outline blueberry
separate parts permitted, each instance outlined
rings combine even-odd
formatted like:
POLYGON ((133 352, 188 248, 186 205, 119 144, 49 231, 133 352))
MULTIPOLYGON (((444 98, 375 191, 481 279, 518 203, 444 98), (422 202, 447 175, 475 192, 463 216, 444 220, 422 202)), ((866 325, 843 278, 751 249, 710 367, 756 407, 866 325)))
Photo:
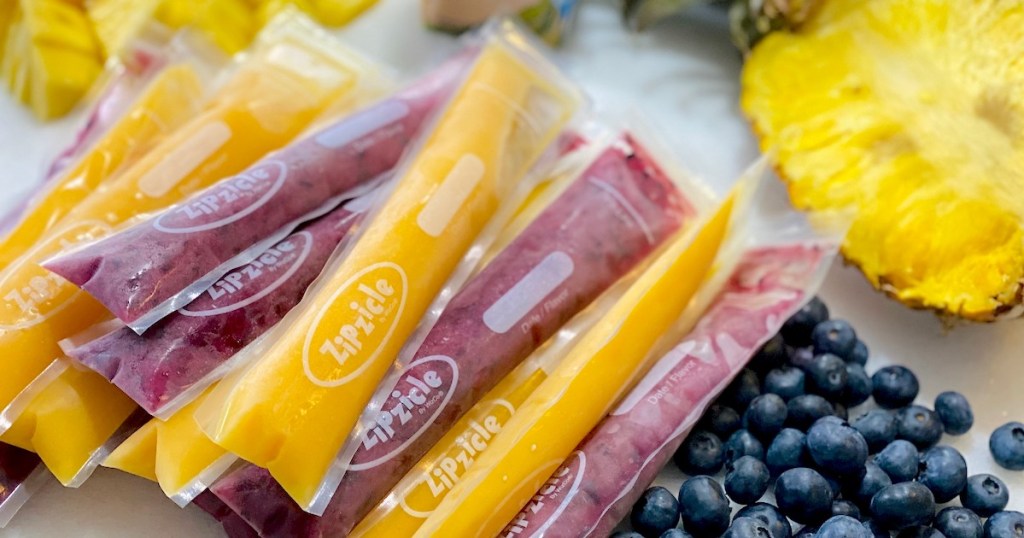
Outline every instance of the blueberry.
POLYGON ((752 370, 748 369, 744 369, 737 376, 729 386, 725 390, 720 398, 720 402, 731 407, 741 413, 746 410, 751 401, 761 394, 760 384, 760 380, 757 374, 752 370))
POLYGON ((773 505, 765 503, 755 503, 739 510, 734 518, 747 517, 751 517, 756 518, 767 524, 773 538, 791 538, 792 534, 792 528, 787 518, 773 505))
POLYGON ((865 529, 869 531, 869 535, 873 538, 891 538, 891 534, 889 531, 882 528, 876 523, 872 520, 868 520, 861 523, 865 529))
POLYGON ((956 497, 964 488, 967 484, 967 463, 961 454, 953 448, 948 446, 936 446, 922 453, 919 458, 919 468, 917 481, 923 484, 931 490, 937 503, 945 503, 956 497))
POLYGON ((846 363, 836 355, 830 354, 821 354, 816 356, 806 370, 808 388, 809 392, 817 394, 831 400, 837 399, 843 394, 847 381, 846 363))
POLYGON ((678 512, 679 506, 677 501, 670 491, 663 487, 658 486, 647 489, 633 506, 630 518, 632 527, 637 531, 646 536, 656 536, 677 525, 679 518, 678 512))
POLYGON ((870 511, 875 521, 884 528, 892 530, 898 530, 907 527, 928 524, 934 516, 936 507, 933 493, 925 486, 915 482, 904 482, 883 488, 874 495, 870 503, 870 511))
POLYGON ((751 456, 759 460, 763 461, 765 457, 763 444, 752 434, 748 430, 742 429, 733 433, 723 445, 725 462, 726 464, 734 462, 744 456, 751 456))
POLYGON ((861 517, 860 509, 852 501, 840 499, 833 502, 832 507, 832 515, 835 516, 845 515, 859 520, 861 517))
POLYGON ((766 463, 771 474, 776 476, 789 469, 809 465, 811 461, 806 444, 806 435, 800 431, 789 427, 779 432, 766 451, 766 463))
POLYGON ((916 447, 907 440, 895 440, 874 456, 875 463, 896 483, 911 481, 917 477, 920 455, 916 447))
POLYGON ((868 446, 862 435, 858 431, 847 424, 831 421, 827 417, 818 421, 808 430, 807 439, 807 444, 810 455, 820 469, 831 475, 838 477, 849 477, 855 475, 863 470, 868 456, 868 446))
POLYGON ((1011 422, 996 429, 990 437, 989 446, 995 460, 999 465, 1009 470, 1019 471, 1024 469, 1024 424, 1017 422, 1011 422))
POLYGON ((702 430, 696 430, 687 437, 672 458, 681 471, 689 475, 716 474, 722 467, 725 459, 723 443, 715 434, 702 430))
POLYGON ((701 422, 700 428, 707 430, 721 438, 726 438, 734 432, 742 427, 742 418, 734 409, 720 404, 716 404, 711 406, 705 414, 701 422))
POLYGON ((962 394, 952 391, 947 391, 938 395, 935 401, 935 410, 939 417, 947 434, 954 435, 961 435, 970 430, 974 422, 974 416, 970 404, 962 394))
POLYGON ((911 441, 919 450, 929 448, 937 444, 941 439, 943 432, 942 424, 935 412, 922 406, 912 405, 900 410, 897 414, 897 438, 911 441))
POLYGON ((911 404, 918 394, 919 390, 919 383, 915 373, 902 366, 888 366, 879 370, 872 376, 873 392, 874 399, 879 406, 890 409, 897 409, 911 404))
POLYGON ((666 531, 659 536, 659 538, 693 538, 692 535, 682 529, 676 528, 666 530, 666 531))
POLYGON ((804 348, 797 348, 792 350, 789 355, 789 361, 790 365, 803 369, 807 369, 809 367, 815 356, 812 348, 806 347, 804 348))
POLYGON ((933 525, 934 528, 942 533, 947 538, 982 538, 983 530, 981 519, 972 510, 959 507, 947 507, 940 511, 935 518, 933 525))
POLYGON ((773 394, 762 394, 753 400, 744 415, 744 427, 756 436, 763 440, 771 440, 783 427, 787 414, 787 404, 780 396, 773 394))
POLYGON ((805 381, 805 375, 802 369, 791 366, 783 366, 783 367, 771 370, 766 375, 763 388, 765 393, 775 394, 787 401, 806 392, 805 381))
POLYGON ((935 516, 935 521, 931 523, 933 527, 947 538, 981 538, 982 533, 981 524, 981 518, 978 518, 978 514, 967 508, 962 508, 958 506, 950 506, 940 510, 935 516))
POLYGON ((871 396, 873 388, 871 379, 867 374, 862 365, 854 363, 847 363, 845 366, 847 374, 847 383, 842 395, 841 401, 848 406, 856 406, 868 400, 871 396))
POLYGON ((862 525, 860 521, 849 516, 842 515, 832 517, 822 524, 816 535, 819 538, 872 538, 871 533, 862 525))
POLYGON ((777 334, 771 338, 762 346, 751 360, 748 367, 760 375, 762 375, 775 368, 783 366, 787 360, 788 356, 784 340, 780 334, 777 334))
POLYGON ((894 414, 886 410, 876 409, 862 415, 853 421, 852 426, 860 432, 868 444, 871 453, 876 453, 883 449, 895 439, 897 434, 897 422, 894 414))
POLYGON ((941 532, 931 527, 925 526, 914 526, 902 529, 897 535, 897 538, 946 538, 941 532))
POLYGON ((991 516, 986 522, 984 526, 984 538, 1019 538, 1024 535, 1024 514, 1016 511, 1002 511, 991 516))
POLYGON ((1005 483, 997 477, 989 474, 979 474, 968 477, 966 486, 960 495, 961 504, 966 508, 973 510, 976 514, 982 517, 988 517, 1006 508, 1009 500, 1009 491, 1005 483))
POLYGON ((843 320, 832 319, 818 324, 812 331, 812 343, 816 354, 832 354, 844 359, 849 359, 852 355, 855 346, 858 340, 855 331, 849 323, 843 320))
POLYGON ((819 323, 829 319, 829 312, 826 306, 819 298, 815 297, 787 320, 781 328, 781 333, 787 343, 792 346, 804 346, 810 344, 812 331, 819 323))
POLYGON ((815 421, 825 416, 834 415, 835 411, 833 406, 826 400, 818 395, 812 395, 808 394, 795 397, 787 403, 787 417, 786 426, 790 427, 803 431, 807 430, 815 421))
POLYGON ((766 523, 756 518, 741 517, 733 520, 732 524, 721 538, 771 538, 771 532, 766 523))
POLYGON ((858 340, 855 344, 853 350, 848 358, 849 362, 861 365, 862 367, 866 365, 869 357, 869 351, 867 346, 862 340, 858 340))
POLYGON ((681 486, 679 497, 680 513, 686 530, 697 537, 714 536, 720 536, 729 527, 731 510, 729 502, 721 486, 714 480, 707 476, 698 476, 689 479, 681 486))
POLYGON ((724 481, 725 491, 734 502, 741 504, 752 504, 762 497, 768 489, 770 476, 767 466, 761 461, 750 456, 743 456, 727 466, 727 473, 724 481))
POLYGON ((797 468, 786 471, 780 475, 775 484, 775 497, 780 511, 794 521, 803 524, 815 524, 825 521, 831 514, 831 507, 833 500, 833 492, 828 482, 817 471, 807 468, 797 468))
POLYGON ((874 495, 883 489, 894 484, 889 477, 880 467, 873 462, 869 461, 865 465, 865 475, 858 480, 854 480, 847 484, 844 493, 844 497, 852 501, 865 508, 869 506, 874 495))
POLYGON ((645 538, 642 534, 632 531, 618 531, 614 533, 608 538, 645 538))

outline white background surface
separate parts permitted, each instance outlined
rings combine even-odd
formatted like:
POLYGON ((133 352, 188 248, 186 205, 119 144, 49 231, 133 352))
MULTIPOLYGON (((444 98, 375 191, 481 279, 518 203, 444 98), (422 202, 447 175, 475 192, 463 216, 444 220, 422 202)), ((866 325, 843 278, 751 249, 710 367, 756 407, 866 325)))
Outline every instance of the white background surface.
MULTIPOLYGON (((576 32, 559 55, 559 61, 593 93, 598 103, 631 103, 668 137, 685 166, 706 178, 719 192, 724 192, 738 173, 756 156, 756 146, 737 109, 739 57, 729 41, 722 13, 703 9, 665 23, 640 36, 625 32, 614 7, 602 1, 584 6, 576 32)), ((974 429, 965 437, 944 439, 967 455, 970 473, 989 472, 1002 476, 1011 487, 1011 509, 1024 510, 1024 475, 996 468, 986 447, 990 431, 1009 420, 1024 420, 1020 350, 1024 344, 1024 321, 991 325, 962 325, 946 331, 931 314, 911 311, 875 293, 855 270, 837 266, 830 273, 822 293, 834 315, 851 321, 873 352, 868 373, 887 363, 903 363, 913 368, 922 381, 921 402, 929 406, 939 392, 950 389, 963 391, 973 404, 977 420, 974 429)), ((139 478, 101 468, 80 490, 65 489, 54 483, 34 496, 0 537, 74 536, 78 537, 221 536, 219 525, 196 508, 182 510, 164 498, 157 486, 139 478)), ((340 32, 346 41, 395 66, 403 75, 422 71, 456 48, 456 40, 421 29, 417 4, 409 0, 386 0, 350 27, 340 32)), ((0 211, 9 207, 40 177, 44 165, 71 136, 76 117, 41 126, 4 93, 0 94, 0 211)), ((682 477, 671 465, 657 482, 676 491, 682 477)))

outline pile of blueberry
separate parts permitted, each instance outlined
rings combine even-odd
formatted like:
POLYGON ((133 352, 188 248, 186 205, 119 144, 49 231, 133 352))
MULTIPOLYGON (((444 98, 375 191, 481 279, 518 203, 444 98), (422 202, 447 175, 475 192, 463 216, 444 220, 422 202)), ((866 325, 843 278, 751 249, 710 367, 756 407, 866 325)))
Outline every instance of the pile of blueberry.
MULTIPOLYGON (((968 475, 965 458, 951 446, 938 445, 944 433, 961 436, 973 426, 974 416, 967 399, 956 391, 938 395, 934 410, 913 403, 920 389, 916 375, 903 366, 887 366, 869 376, 865 370, 869 352, 848 322, 830 319, 826 304, 815 298, 785 323, 780 333, 770 340, 713 405, 674 456, 675 464, 690 477, 680 488, 678 499, 666 488, 650 487, 633 508, 630 521, 635 532, 619 531, 612 538, 687 538, 691 537, 760 538, 822 537, 828 538, 918 538, 1024 538, 1024 513, 1005 510, 1010 496, 1006 484, 995 475, 968 475), (848 422, 847 410, 873 398, 877 407, 848 422), (774 482, 775 505, 760 501, 774 482), (732 517, 730 500, 745 506, 732 517), (962 506, 936 507, 958 497, 962 506), (725 468, 723 484, 711 477, 725 468), (792 523, 803 526, 795 533, 792 523)), ((1010 423, 994 431, 989 444, 995 461, 1009 470, 1024 470, 1024 423, 1010 423)))

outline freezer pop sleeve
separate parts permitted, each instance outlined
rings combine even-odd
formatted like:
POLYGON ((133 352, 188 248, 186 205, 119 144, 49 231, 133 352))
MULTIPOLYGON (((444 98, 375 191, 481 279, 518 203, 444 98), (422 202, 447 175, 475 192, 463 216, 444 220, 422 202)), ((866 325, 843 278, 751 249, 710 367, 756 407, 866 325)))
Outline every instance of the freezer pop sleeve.
POLYGON ((253 463, 266 468, 304 509, 322 513, 337 483, 332 474, 332 464, 357 419, 404 342, 475 239, 532 164, 551 143, 574 112, 577 92, 541 66, 541 59, 505 36, 490 39, 429 135, 397 175, 397 183, 338 266, 330 270, 292 320, 267 340, 267 347, 251 351, 259 357, 249 368, 225 378, 197 416, 209 436, 217 443, 253 463))
POLYGON ((723 390, 763 343, 778 331, 784 321, 813 295, 838 246, 823 240, 756 248, 747 252, 717 299, 690 335, 662 357, 624 401, 596 427, 504 530, 502 538, 605 536, 627 515, 633 504, 670 458, 711 401, 723 390))
POLYGON ((363 203, 349 203, 306 225, 262 253, 257 259, 225 275, 198 298, 175 313, 163 319, 141 336, 125 326, 79 347, 64 350, 69 358, 94 370, 109 380, 148 412, 159 418, 167 418, 226 373, 235 354, 275 324, 300 301, 306 289, 319 274, 332 254, 358 221, 363 203))
POLYGON ((44 269, 39 263, 73 245, 106 236, 118 225, 138 215, 160 209, 224 177, 237 173, 267 152, 281 146, 299 134, 320 111, 345 96, 360 94, 359 81, 371 69, 339 45, 305 40, 288 33, 278 39, 268 39, 243 62, 214 97, 210 105, 136 162, 77 205, 43 240, 0 273, 0 349, 5 349, 5 375, 0 377, 0 414, 7 410, 14 398, 55 359, 63 355, 57 343, 109 317, 103 305, 59 276, 44 269), (309 68, 299 72, 290 67, 295 61, 309 68))
POLYGON ((167 67, 159 73, 123 115, 79 158, 68 164, 68 168, 47 184, 41 192, 33 199, 20 219, 0 241, 0 268, 5 267, 27 251, 77 205, 102 183, 114 178, 117 172, 140 158, 158 142, 200 112, 204 90, 196 70, 188 63, 179 63, 167 67))
POLYGON ((202 492, 193 502, 193 504, 220 522, 225 532, 229 538, 257 538, 259 535, 241 518, 210 492, 202 492))
POLYGON ((44 482, 48 476, 38 456, 30 452, 8 444, 0 443, 0 529, 7 525, 18 511, 25 503, 32 492, 44 482))
POLYGON ((453 297, 413 357, 394 381, 381 384, 387 394, 382 405, 374 405, 375 419, 359 428, 350 442, 357 447, 339 487, 321 522, 328 534, 346 534, 444 434, 470 408, 501 379, 622 276, 628 273, 682 225, 696 219, 695 203, 684 195, 640 144, 627 135, 605 148, 594 161, 513 240, 453 297))
POLYGON ((45 465, 62 484, 75 487, 85 480, 102 458, 101 450, 129 422, 137 408, 131 400, 115 390, 101 377, 89 371, 69 367, 34 396, 9 429, 0 436, 0 441, 37 453, 45 465))
POLYGON ((261 159, 241 174, 220 181, 146 221, 46 263, 46 267, 89 292, 132 329, 141 334, 159 320, 189 303, 232 269, 246 263, 291 232, 297 224, 324 213, 338 203, 340 197, 351 197, 356 190, 390 171, 438 107, 445 102, 458 83, 470 58, 456 57, 404 90, 261 159))
POLYGON ((713 263, 730 227, 734 203, 734 194, 699 229, 676 238, 597 323, 585 334, 553 372, 514 414, 509 422, 418 530, 415 536, 457 536, 496 535, 529 500, 549 476, 644 371, 648 356, 657 342, 674 325, 711 271, 713 263))

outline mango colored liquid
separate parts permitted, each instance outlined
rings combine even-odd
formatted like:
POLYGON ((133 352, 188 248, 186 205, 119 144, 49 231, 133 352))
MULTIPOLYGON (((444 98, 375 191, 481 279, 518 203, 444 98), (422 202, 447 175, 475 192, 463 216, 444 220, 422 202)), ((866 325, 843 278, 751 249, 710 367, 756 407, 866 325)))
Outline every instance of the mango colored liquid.
POLYGON ((216 464, 223 463, 227 453, 208 439, 200 429, 192 416, 204 398, 205 394, 181 409, 165 421, 152 419, 116 448, 102 464, 107 467, 116 468, 158 482, 166 496, 180 495, 186 487, 193 485, 202 474, 216 464))
POLYGON ((37 453, 47 467, 62 484, 71 484, 96 451, 104 445, 136 408, 134 402, 119 392, 110 392, 110 386, 105 379, 92 373, 69 367, 32 399, 28 406, 10 428, 0 436, 0 441, 37 453))
POLYGON ((489 446, 490 441, 497 435, 523 402, 547 377, 545 370, 528 361, 512 372, 461 418, 393 489, 388 495, 352 532, 352 538, 386 538, 412 535, 440 503, 451 489, 489 446))
POLYGON ((205 431, 215 442, 249 461, 267 469, 304 509, 310 509, 333 461, 387 369, 471 243, 534 160, 552 142, 573 111, 574 101, 511 53, 505 45, 493 43, 484 48, 462 86, 365 233, 333 273, 328 268, 321 287, 306 297, 307 309, 288 326, 274 335, 254 366, 227 379, 201 409, 205 431), (535 113, 532 99, 545 98, 544 114, 535 113))
POLYGON ((33 247, 40 238, 53 228, 77 205, 102 183, 113 179, 118 170, 135 162, 167 135, 200 112, 203 85, 194 69, 188 63, 169 66, 158 75, 118 121, 92 147, 82 158, 43 193, 21 219, 0 242, 0 268, 5 267, 33 247))
POLYGON ((0 376, 0 409, 4 408, 52 361, 62 355, 57 343, 109 317, 105 309, 90 296, 41 267, 39 263, 71 244, 107 235, 116 226, 137 215, 159 210, 221 179, 236 174, 268 152, 289 142, 329 105, 353 91, 359 78, 359 70, 303 43, 286 41, 270 46, 244 64, 214 98, 209 108, 171 135, 134 165, 81 202, 32 249, 0 273, 0 349, 5 349, 5 375, 0 376), (307 67, 306 76, 288 66, 292 61, 307 67))
POLYGON ((496 536, 541 487, 575 447, 643 373, 651 350, 661 336, 673 326, 708 274, 729 228, 733 202, 731 196, 694 237, 688 233, 680 237, 648 268, 611 309, 571 350, 564 360, 519 409, 502 431, 417 531, 416 537, 496 536))

